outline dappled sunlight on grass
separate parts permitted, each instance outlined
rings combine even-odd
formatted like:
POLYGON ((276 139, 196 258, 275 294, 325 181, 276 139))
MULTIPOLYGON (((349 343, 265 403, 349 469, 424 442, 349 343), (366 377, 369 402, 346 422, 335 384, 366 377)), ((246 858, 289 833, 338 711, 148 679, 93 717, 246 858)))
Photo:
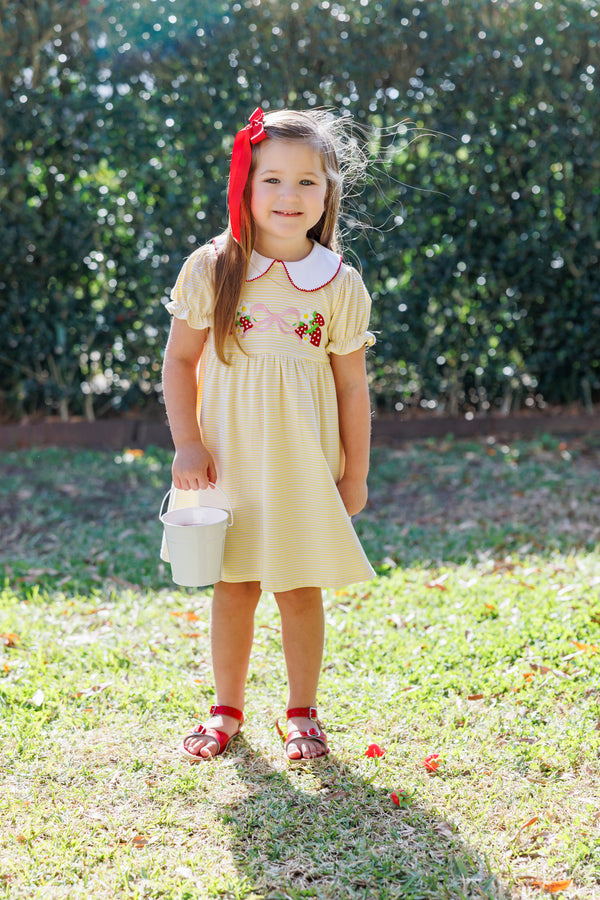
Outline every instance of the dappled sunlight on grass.
POLYGON ((286 680, 275 601, 267 594, 259 604, 243 734, 226 757, 194 767, 176 758, 175 747, 190 724, 204 718, 213 699, 208 630, 211 591, 177 589, 158 561, 158 505, 168 478, 169 454, 149 452, 119 461, 112 454, 41 451, 4 456, 0 504, 7 541, 2 550, 0 696, 2 719, 3 834, 0 894, 7 897, 116 897, 301 898, 531 898, 543 892, 584 899, 596 897, 599 866, 598 761, 599 757, 600 561, 596 548, 597 452, 593 443, 568 451, 543 441, 490 455, 489 446, 452 443, 375 452, 370 505, 358 523, 381 572, 373 582, 325 594, 327 638, 319 705, 333 753, 324 763, 288 768, 274 724, 285 708, 286 680), (479 522, 473 534, 461 522, 479 522))

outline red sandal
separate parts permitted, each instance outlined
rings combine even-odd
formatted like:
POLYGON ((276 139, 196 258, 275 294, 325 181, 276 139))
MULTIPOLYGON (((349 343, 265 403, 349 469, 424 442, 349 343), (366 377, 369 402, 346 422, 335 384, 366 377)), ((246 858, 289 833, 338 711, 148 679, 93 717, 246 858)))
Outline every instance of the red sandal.
POLYGON ((277 720, 276 725, 277 731, 285 742, 285 750, 287 755, 288 748, 291 742, 300 739, 306 738, 306 739, 319 742, 324 748, 324 752, 315 757, 306 757, 302 756, 295 759, 288 756, 289 763, 299 763, 307 761, 323 760, 330 752, 326 735, 318 718, 317 710, 314 706, 313 707, 299 708, 288 709, 286 713, 286 718, 301 717, 308 718, 316 723, 316 726, 312 726, 308 731, 301 731, 294 728, 285 735, 279 725, 277 720))
POLYGON ((180 753, 186 758, 194 762, 205 761, 220 755, 224 753, 227 749, 232 740, 240 734, 244 720, 243 712, 235 708, 223 705, 213 705, 210 709, 210 716, 221 715, 226 715, 237 719, 240 724, 238 730, 231 736, 224 732, 213 728, 207 728, 201 724, 184 737, 179 747, 180 753), (218 748, 217 752, 208 757, 192 753, 184 746, 190 738, 205 735, 215 740, 218 744, 218 748))

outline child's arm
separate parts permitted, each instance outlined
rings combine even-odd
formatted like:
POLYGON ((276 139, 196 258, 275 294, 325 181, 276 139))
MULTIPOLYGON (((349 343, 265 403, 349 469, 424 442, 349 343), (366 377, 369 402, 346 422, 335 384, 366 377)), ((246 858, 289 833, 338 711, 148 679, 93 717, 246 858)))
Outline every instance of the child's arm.
POLYGON ((204 489, 217 478, 216 468, 212 457, 203 444, 196 412, 198 381, 198 366, 209 329, 192 329, 185 320, 173 318, 166 348, 163 367, 163 390, 171 433, 176 452, 172 467, 173 483, 179 490, 195 490, 204 489))
POLYGON ((340 435, 345 457, 345 464, 342 476, 338 484, 338 489, 350 517, 363 509, 367 501, 367 478, 369 462, 371 420, 370 405, 365 359, 365 347, 345 355, 330 354, 330 358, 335 382, 338 408, 340 435))

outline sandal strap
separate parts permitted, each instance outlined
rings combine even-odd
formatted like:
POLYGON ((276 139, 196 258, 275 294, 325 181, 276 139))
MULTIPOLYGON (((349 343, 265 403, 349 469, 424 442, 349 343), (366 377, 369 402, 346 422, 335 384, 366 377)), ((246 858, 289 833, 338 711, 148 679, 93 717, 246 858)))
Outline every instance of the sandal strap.
POLYGON ((305 738, 312 740, 320 741, 326 745, 326 733, 320 728, 312 728, 307 731, 295 730, 288 732, 286 739, 286 743, 298 739, 305 738))
POLYGON ((231 736, 224 732, 216 729, 206 728, 201 724, 198 728, 192 731, 183 738, 183 745, 189 739, 199 736, 205 736, 215 740, 218 744, 219 749, 219 753, 221 753, 233 736, 231 736))
POLYGON ((288 719, 295 717, 307 718, 315 722, 315 726, 310 727, 306 732, 298 729, 292 729, 287 734, 281 729, 278 719, 275 724, 278 732, 285 744, 286 753, 291 742, 301 739, 306 739, 318 742, 324 747, 325 755, 330 754, 330 749, 328 745, 327 736, 318 717, 317 707, 302 707, 288 709, 286 714, 288 719))
POLYGON ((294 730, 290 731, 284 739, 286 753, 290 744, 291 743, 299 739, 306 739, 320 743, 326 752, 321 755, 327 755, 330 753, 330 749, 328 745, 327 737, 319 723, 319 728, 312 728, 307 731, 294 730))
POLYGON ((305 707, 301 708, 296 708, 288 709, 286 713, 287 720, 293 717, 299 717, 308 718, 312 720, 318 720, 318 715, 316 707, 305 707))
POLYGON ((192 759, 196 761, 203 759, 201 755, 192 753, 187 749, 185 745, 188 740, 200 736, 206 736, 217 743, 217 752, 211 755, 212 757, 220 755, 226 751, 232 740, 240 734, 243 724, 244 719, 243 712, 236 708, 224 705, 213 705, 210 709, 210 716, 222 715, 230 716, 238 720, 239 726, 237 730, 234 734, 230 735, 223 731, 215 728, 207 727, 202 724, 198 725, 184 737, 180 745, 180 752, 188 759, 192 759))
POLYGON ((244 715, 242 711, 226 705, 213 705, 210 709, 210 716, 221 715, 226 715, 235 718, 240 722, 240 726, 244 723, 244 715))

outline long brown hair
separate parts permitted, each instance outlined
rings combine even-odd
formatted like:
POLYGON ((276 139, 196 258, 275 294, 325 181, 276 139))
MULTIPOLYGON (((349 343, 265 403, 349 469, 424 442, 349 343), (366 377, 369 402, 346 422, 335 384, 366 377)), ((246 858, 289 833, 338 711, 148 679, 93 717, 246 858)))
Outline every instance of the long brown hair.
MULTIPOLYGON (((324 212, 319 221, 307 234, 309 238, 332 250, 340 249, 340 238, 338 220, 342 195, 343 178, 340 169, 336 139, 340 132, 337 122, 329 113, 319 110, 304 111, 278 110, 265 114, 264 125, 267 139, 308 143, 320 156, 327 183, 324 212)), ((221 361, 228 365, 226 346, 232 337, 236 341, 235 323, 237 311, 255 241, 255 229, 250 207, 252 175, 256 166, 261 143, 252 146, 252 161, 241 205, 241 224, 240 243, 235 242, 229 226, 224 235, 226 241, 219 251, 215 271, 215 296, 213 322, 213 338, 216 353, 221 361)))

